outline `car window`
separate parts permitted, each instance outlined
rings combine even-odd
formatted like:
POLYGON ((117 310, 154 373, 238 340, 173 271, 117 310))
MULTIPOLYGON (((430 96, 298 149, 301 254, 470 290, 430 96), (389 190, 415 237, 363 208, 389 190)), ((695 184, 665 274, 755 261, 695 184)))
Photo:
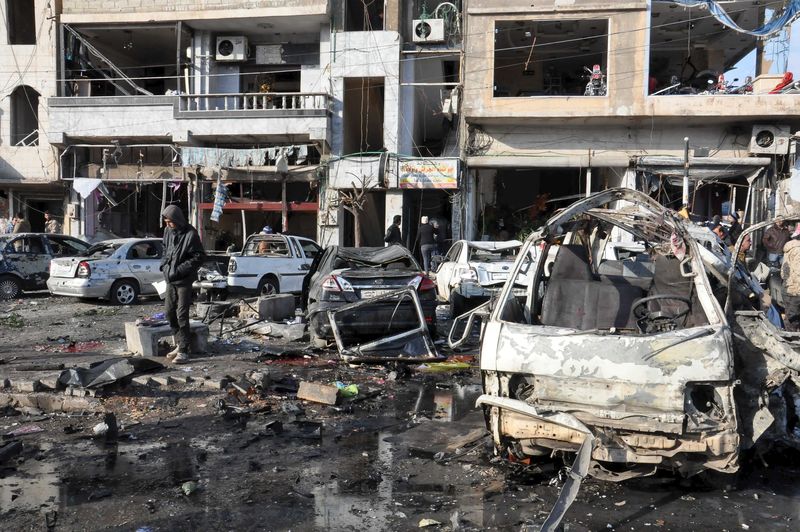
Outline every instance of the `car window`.
POLYGON ((126 258, 130 260, 153 259, 160 259, 162 254, 161 251, 161 246, 159 242, 155 241, 147 241, 145 242, 140 242, 132 245, 128 251, 126 258))
POLYGON ((312 241, 308 240, 299 240, 301 246, 307 258, 314 259, 322 250, 322 248, 312 241))
POLYGON ((493 262, 514 261, 520 249, 519 247, 508 248, 497 250, 480 249, 475 247, 470 247, 468 262, 493 262))
POLYGON ((446 256, 446 260, 452 262, 457 262, 460 252, 461 248, 461 244, 457 243, 451 247, 446 256))
POLYGON ((95 258, 104 258, 109 257, 118 249, 122 246, 122 242, 102 242, 93 245, 85 252, 85 256, 95 258))
POLYGON ((61 236, 49 236, 48 238, 50 246, 54 256, 58 257, 73 256, 80 255, 89 248, 89 245, 79 240, 61 236))
POLYGON ((281 239, 272 240, 270 239, 252 239, 247 244, 241 255, 248 256, 258 256, 262 255, 273 256, 279 256, 286 257, 290 255, 289 249, 285 241, 281 239))
POLYGON ((10 240, 5 249, 7 252, 16 253, 39 254, 45 253, 43 244, 39 236, 23 236, 25 237, 20 237, 10 240))

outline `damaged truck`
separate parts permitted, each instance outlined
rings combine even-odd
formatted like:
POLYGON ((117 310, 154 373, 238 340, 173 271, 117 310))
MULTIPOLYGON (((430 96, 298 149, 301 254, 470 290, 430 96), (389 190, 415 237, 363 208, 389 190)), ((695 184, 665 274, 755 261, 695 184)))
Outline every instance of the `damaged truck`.
MULTIPOLYGON (((698 227, 638 191, 619 188, 596 193, 557 213, 525 241, 504 288, 484 324, 480 355, 484 394, 479 398, 498 454, 521 460, 562 453, 576 456, 571 483, 587 475, 617 481, 666 469, 688 476, 710 470, 726 473, 737 473, 743 451, 781 441, 796 448, 800 442, 798 377, 800 334, 785 332, 767 318, 770 301, 735 258, 738 252, 723 254, 698 235, 698 227), (607 253, 607 248, 628 242, 628 254, 607 253)), ((767 223, 748 228, 738 241, 739 248, 747 235, 766 227, 767 223)))

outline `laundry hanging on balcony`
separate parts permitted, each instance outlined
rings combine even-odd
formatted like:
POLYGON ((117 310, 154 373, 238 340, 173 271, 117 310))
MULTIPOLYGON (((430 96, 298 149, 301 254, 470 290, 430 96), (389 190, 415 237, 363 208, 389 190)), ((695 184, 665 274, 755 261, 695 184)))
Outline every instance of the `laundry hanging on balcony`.
POLYGON ((223 211, 224 204, 228 198, 228 193, 227 186, 223 184, 218 178, 213 208, 210 217, 210 221, 218 222, 223 211))
POLYGON ((243 149, 213 148, 195 147, 185 147, 181 149, 181 158, 183 167, 207 166, 214 167, 234 167, 259 166, 264 165, 267 152, 267 148, 243 149))
POLYGON ((782 30, 788 24, 794 21, 800 14, 800 0, 789 0, 782 10, 779 14, 774 15, 772 19, 759 28, 752 30, 747 30, 741 27, 734 21, 717 0, 655 0, 664 3, 671 3, 680 5, 686 7, 705 7, 719 22, 732 29, 738 32, 758 37, 768 37, 782 30))

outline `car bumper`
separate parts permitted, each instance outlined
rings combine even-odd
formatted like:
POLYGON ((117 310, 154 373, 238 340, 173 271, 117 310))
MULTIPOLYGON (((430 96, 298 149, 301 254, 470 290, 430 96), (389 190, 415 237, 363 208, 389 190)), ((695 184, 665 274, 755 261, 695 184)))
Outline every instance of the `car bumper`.
POLYGON ((94 280, 82 278, 56 278, 50 277, 47 282, 47 287, 51 294, 66 296, 90 298, 103 298, 108 297, 113 280, 94 280))
MULTIPOLYGON (((396 325, 395 329, 409 330, 417 327, 419 322, 416 312, 409 312, 399 317, 394 311, 395 304, 372 306, 359 313, 355 320, 349 320, 346 326, 340 326, 340 333, 347 338, 382 335, 386 334, 387 324, 391 321, 396 325)), ((328 311, 333 311, 350 303, 346 302, 319 302, 311 306, 309 310, 309 328, 319 338, 333 339, 333 334, 328 315, 328 311)), ((426 301, 420 301, 426 324, 430 327, 434 327, 436 322, 436 301, 426 301)))

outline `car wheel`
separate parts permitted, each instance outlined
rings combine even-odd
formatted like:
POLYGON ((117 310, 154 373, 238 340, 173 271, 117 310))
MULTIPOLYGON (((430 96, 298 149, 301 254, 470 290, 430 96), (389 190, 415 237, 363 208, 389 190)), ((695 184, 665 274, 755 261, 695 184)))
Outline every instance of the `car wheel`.
POLYGON ((0 277, 0 299, 10 300, 19 296, 22 291, 21 283, 16 277, 9 275, 0 277))
POLYGON ((461 295, 455 292, 451 292, 450 297, 451 319, 454 319, 463 314, 466 310, 466 299, 461 295))
POLYGON ((264 277, 260 282, 257 290, 259 296, 267 296, 274 295, 279 293, 279 285, 277 279, 270 277, 264 277))
POLYGON ((139 292, 137 284, 135 282, 128 280, 117 280, 112 286, 110 293, 110 298, 113 303, 119 305, 129 305, 135 302, 139 292))

